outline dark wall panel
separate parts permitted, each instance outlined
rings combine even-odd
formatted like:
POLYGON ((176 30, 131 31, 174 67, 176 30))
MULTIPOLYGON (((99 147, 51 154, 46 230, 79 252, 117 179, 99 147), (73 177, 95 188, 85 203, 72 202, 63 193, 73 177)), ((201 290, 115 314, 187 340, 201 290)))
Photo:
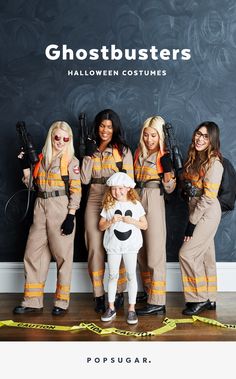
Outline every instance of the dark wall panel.
MULTIPOLYGON (((2 150, 0 172, 0 261, 22 261, 31 216, 19 225, 9 223, 4 216, 4 207, 7 200, 15 191, 23 188, 20 169, 16 157, 19 147, 15 127, 16 121, 24 119, 39 151, 42 146, 49 127, 55 119, 64 119, 72 126, 75 136, 76 151, 78 144, 78 116, 81 111, 85 111, 90 122, 98 111, 109 106, 119 113, 126 133, 127 140, 134 149, 138 141, 139 130, 143 121, 152 114, 159 114, 174 125, 182 153, 186 154, 193 129, 203 120, 214 120, 221 129, 222 152, 236 165, 235 127, 236 111, 235 105, 236 83, 236 5, 234 0, 145 0, 101 0, 31 0, 0 0, 0 72, 0 113, 2 150), (121 49, 133 49, 149 48, 153 45, 160 49, 191 48, 191 59, 187 61, 178 60, 112 61, 47 60, 44 53, 46 46, 53 43, 59 45, 66 44, 72 49, 88 49, 114 44, 121 49), (165 76, 76 76, 67 76, 68 70, 88 70, 92 69, 131 70, 166 70, 165 76)), ((169 261, 177 261, 186 219, 186 207, 175 195, 167 205, 168 240, 167 247, 169 261)), ((232 212, 223 218, 216 236, 217 261, 236 261, 236 213, 232 212)), ((78 215, 78 225, 75 243, 75 260, 85 261, 86 255, 83 238, 83 219, 84 197, 82 208, 78 215)), ((15 210, 23 204, 22 200, 15 203, 15 210)))

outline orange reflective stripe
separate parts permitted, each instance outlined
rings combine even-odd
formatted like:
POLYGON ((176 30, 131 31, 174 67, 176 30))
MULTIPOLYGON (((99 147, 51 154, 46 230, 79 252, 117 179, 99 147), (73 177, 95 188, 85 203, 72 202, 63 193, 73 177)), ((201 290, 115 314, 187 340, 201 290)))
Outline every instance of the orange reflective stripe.
POLYGON ((209 286, 208 288, 208 292, 213 292, 217 291, 217 286, 209 286))
POLYGON ((119 274, 122 275, 120 274, 125 274, 126 272, 126 270, 124 266, 123 268, 119 269, 119 274))
POLYGON ((37 178, 36 183, 42 186, 46 184, 51 187, 63 187, 65 186, 64 181, 60 179, 56 180, 55 179, 53 180, 50 179, 46 180, 42 180, 39 178, 37 178))
POLYGON ((79 188, 70 188, 70 193, 80 193, 81 191, 81 189, 79 188))
POLYGON ((25 286, 24 287, 28 289, 44 288, 45 284, 43 283, 25 283, 25 286))
POLYGON ((217 278, 216 276, 210 276, 212 277, 207 277, 207 282, 214 282, 218 279, 217 278))
POLYGON ((184 291, 187 292, 195 292, 193 293, 200 292, 213 292, 217 291, 217 286, 212 286, 206 287, 208 286, 193 287, 187 286, 185 287, 184 285, 184 291))
POLYGON ((166 286, 166 282, 164 281, 152 281, 151 284, 153 287, 156 286, 164 286, 162 287, 166 286))
POLYGON ((105 270, 103 269, 95 272, 91 272, 91 275, 94 276, 99 276, 103 275, 105 270))
POLYGON ((185 286, 187 287, 184 286, 184 291, 187 292, 195 292, 193 293, 200 292, 207 292, 208 290, 207 286, 193 287, 187 286, 189 287, 185 286))
POLYGON ((68 157, 64 154, 63 153, 60 163, 60 172, 61 176, 67 176, 68 174, 68 157))
POLYGON ((32 292, 34 291, 30 292, 26 292, 25 290, 24 295, 26 297, 41 297, 43 296, 43 292, 32 292))
POLYGON ((118 284, 122 284, 127 282, 126 276, 125 278, 122 278, 117 281, 118 284))
POLYGON ((158 294, 162 295, 166 293, 167 292, 163 290, 159 290, 149 289, 148 293, 151 294, 158 294))
POLYGON ((69 292, 70 290, 70 286, 66 285, 60 285, 60 283, 57 287, 57 290, 61 290, 65 292, 69 292))
POLYGON ((217 196, 217 192, 213 192, 212 190, 205 188, 204 191, 205 195, 210 198, 216 198, 217 196))
POLYGON ((69 300, 70 298, 70 296, 68 295, 60 294, 56 293, 55 297, 57 298, 55 299, 64 300, 69 300))
POLYGON ((164 154, 159 151, 157 155, 156 162, 156 167, 158 174, 163 173, 164 171, 162 166, 161 163, 160 158, 161 160, 161 158, 164 154))
POLYGON ((183 278, 183 282, 192 282, 197 283, 202 282, 206 282, 207 280, 206 276, 202 277, 198 277, 196 278, 184 276, 183 278))
POLYGON ((93 286, 96 287, 102 286, 102 280, 93 280, 93 286))

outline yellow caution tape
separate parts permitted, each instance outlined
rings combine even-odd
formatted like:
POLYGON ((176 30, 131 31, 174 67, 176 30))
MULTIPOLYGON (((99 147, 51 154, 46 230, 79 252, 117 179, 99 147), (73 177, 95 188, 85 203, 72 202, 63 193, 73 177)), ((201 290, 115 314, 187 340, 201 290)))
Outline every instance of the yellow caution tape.
POLYGON ((119 335, 130 337, 150 337, 160 335, 170 331, 176 328, 177 324, 192 323, 198 321, 209 324, 215 326, 231 329, 236 329, 236 325, 224 324, 215 320, 203 317, 197 316, 192 316, 192 318, 187 319, 171 319, 165 318, 163 322, 165 325, 157 329, 150 331, 130 331, 114 328, 102 328, 93 323, 85 323, 83 322, 78 325, 70 326, 65 326, 42 324, 19 322, 15 322, 11 320, 0 321, 0 327, 4 326, 22 328, 39 329, 44 330, 67 331, 71 331, 88 330, 99 335, 108 335, 113 333, 119 335))
POLYGON ((65 326, 51 325, 31 323, 17 322, 10 320, 6 320, 4 321, 0 321, 0 327, 3 326, 22 328, 40 329, 47 330, 65 331, 69 331, 88 330, 94 333, 101 335, 106 335, 114 333, 114 334, 126 336, 143 337, 149 337, 159 335, 167 332, 175 328, 177 326, 173 323, 168 323, 163 327, 161 327, 152 331, 145 331, 135 332, 113 328, 102 328, 93 323, 80 323, 79 325, 71 326, 65 326))

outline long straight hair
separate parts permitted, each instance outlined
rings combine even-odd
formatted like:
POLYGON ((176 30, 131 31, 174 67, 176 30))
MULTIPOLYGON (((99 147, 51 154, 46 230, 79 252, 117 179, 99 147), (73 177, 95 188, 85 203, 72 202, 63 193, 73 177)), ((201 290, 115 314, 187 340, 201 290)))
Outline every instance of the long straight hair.
POLYGON ((53 153, 53 148, 52 143, 53 139, 56 134, 57 130, 61 130, 67 133, 69 137, 69 142, 65 144, 65 146, 63 150, 60 154, 58 154, 59 157, 66 153, 66 155, 69 163, 71 161, 74 155, 73 137, 73 133, 71 128, 70 128, 69 124, 64 121, 55 121, 51 126, 48 132, 46 140, 44 146, 42 150, 44 157, 46 167, 48 167, 52 161, 53 153))
POLYGON ((218 157, 222 162, 222 155, 220 151, 220 133, 219 128, 217 124, 211 121, 206 121, 199 124, 193 133, 192 141, 189 147, 188 156, 184 168, 186 172, 192 172, 196 174, 200 177, 204 176, 206 172, 210 165, 210 163, 213 157, 218 157), (207 149, 199 153, 195 148, 195 140, 196 132, 202 127, 206 127, 209 138, 209 145, 207 149))

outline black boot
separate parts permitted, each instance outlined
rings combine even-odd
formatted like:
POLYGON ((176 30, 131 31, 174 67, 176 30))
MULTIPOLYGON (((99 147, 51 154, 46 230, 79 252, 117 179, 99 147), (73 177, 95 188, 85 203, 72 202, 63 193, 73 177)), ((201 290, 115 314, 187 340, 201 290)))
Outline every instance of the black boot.
POLYGON ((104 313, 106 311, 105 300, 105 295, 101 295, 103 296, 96 297, 94 298, 95 304, 96 304, 94 310, 96 311, 94 312, 100 313, 104 313))
POLYGON ((210 301, 210 304, 208 309, 211 310, 216 310, 216 302, 214 301, 210 301))
POLYGON ((67 314, 67 309, 63 309, 59 307, 55 306, 54 306, 52 310, 52 315, 56 316, 60 316, 65 314, 66 312, 67 314))
POLYGON ((117 293, 115 299, 114 305, 117 312, 123 305, 124 303, 124 296, 123 292, 121 293, 117 293))
POLYGON ((18 306, 14 308, 13 311, 14 314, 18 314, 35 313, 41 313, 43 310, 43 308, 36 308, 30 307, 18 306))
POLYGON ((148 298, 148 295, 145 291, 143 292, 138 295, 137 295, 136 299, 136 303, 139 303, 146 302, 148 298))
POLYGON ((212 306, 210 301, 208 300, 204 302, 190 302, 186 304, 188 306, 181 312, 185 315, 190 315, 188 316, 197 315, 203 311, 206 310, 212 309, 211 306, 212 306))
POLYGON ((155 315, 159 314, 162 315, 166 313, 166 310, 165 305, 160 305, 150 304, 146 303, 148 304, 144 307, 136 310, 137 315, 141 316, 150 315, 155 315))

